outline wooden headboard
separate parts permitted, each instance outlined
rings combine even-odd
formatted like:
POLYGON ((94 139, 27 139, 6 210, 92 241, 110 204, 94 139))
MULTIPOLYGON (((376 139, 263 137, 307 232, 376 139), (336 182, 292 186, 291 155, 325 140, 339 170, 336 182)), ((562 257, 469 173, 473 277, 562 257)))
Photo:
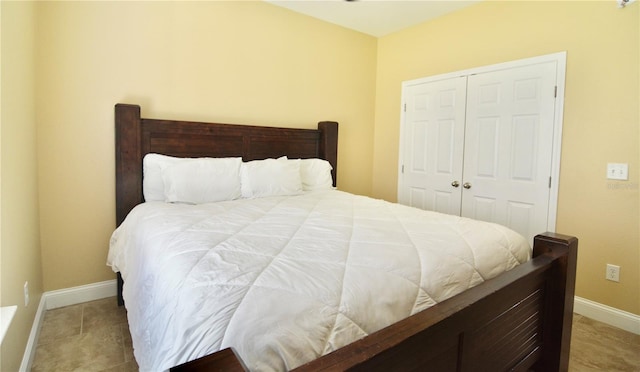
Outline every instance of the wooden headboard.
POLYGON ((144 201, 142 187, 143 164, 142 159, 148 153, 156 153, 180 157, 242 157, 244 161, 269 158, 275 158, 286 155, 290 158, 320 158, 329 161, 333 168, 332 173, 334 186, 336 187, 338 123, 329 121, 318 122, 318 129, 297 129, 243 125, 153 119, 141 118, 141 106, 126 104, 115 104, 116 160, 116 226, 119 226, 131 209, 144 201))

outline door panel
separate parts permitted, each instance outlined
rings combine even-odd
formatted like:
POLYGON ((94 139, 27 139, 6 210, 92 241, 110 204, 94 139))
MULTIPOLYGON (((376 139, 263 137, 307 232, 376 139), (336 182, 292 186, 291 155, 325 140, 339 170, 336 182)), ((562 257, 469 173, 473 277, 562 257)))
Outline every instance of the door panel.
POLYGON ((490 72, 469 76, 467 96, 464 166, 463 180, 472 186, 462 193, 462 215, 506 225, 531 239, 536 234, 546 230, 548 210, 555 101, 554 91, 556 76, 556 62, 547 62, 533 65, 490 72), (494 200, 491 214, 486 204, 488 200, 494 200))
POLYGON ((461 77, 407 87, 404 92, 406 107, 402 132, 403 154, 403 171, 400 176, 402 185, 399 189, 399 202, 420 208, 452 214, 460 214, 461 187, 455 187, 451 185, 454 180, 461 184, 463 151, 466 77, 461 77))
POLYGON ((409 196, 407 205, 413 206, 418 208, 425 209, 424 205, 426 204, 426 189, 423 187, 409 187, 409 196))
POLYGON ((489 197, 475 196, 469 192, 465 190, 465 193, 471 196, 467 199, 471 201, 470 206, 467 206, 466 212, 469 214, 465 217, 470 217, 476 219, 486 221, 494 221, 496 218, 496 208, 497 200, 489 197))
POLYGON ((497 176, 499 149, 500 117, 489 117, 487 118, 479 118, 477 121, 477 140, 474 146, 465 150, 470 152, 467 157, 475 160, 476 167, 475 176, 495 179, 497 176))
POLYGON ((534 182, 536 169, 535 167, 537 150, 536 145, 536 141, 537 137, 536 133, 538 124, 537 117, 529 115, 515 116, 513 119, 512 145, 513 149, 513 160, 511 164, 511 173, 514 180, 534 182))
MULTIPOLYGON (((532 204, 516 202, 511 201, 507 203, 507 225, 511 227, 514 231, 528 231, 534 223, 533 219, 535 216, 536 206, 532 204)), ((539 230, 536 234, 540 232, 539 230)))

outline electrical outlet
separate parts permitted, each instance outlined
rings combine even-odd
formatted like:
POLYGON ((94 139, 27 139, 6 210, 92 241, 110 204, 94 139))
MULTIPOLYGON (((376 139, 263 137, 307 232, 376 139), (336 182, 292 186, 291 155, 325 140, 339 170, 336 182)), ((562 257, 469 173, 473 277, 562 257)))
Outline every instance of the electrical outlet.
POLYGON ((607 179, 618 180, 628 180, 628 163, 607 163, 607 179))
POLYGON ((611 281, 618 282, 619 282, 620 270, 620 266, 609 264, 607 264, 606 271, 606 279, 611 281))
POLYGON ((28 281, 24 283, 24 299, 25 307, 27 307, 29 303, 29 294, 28 281))

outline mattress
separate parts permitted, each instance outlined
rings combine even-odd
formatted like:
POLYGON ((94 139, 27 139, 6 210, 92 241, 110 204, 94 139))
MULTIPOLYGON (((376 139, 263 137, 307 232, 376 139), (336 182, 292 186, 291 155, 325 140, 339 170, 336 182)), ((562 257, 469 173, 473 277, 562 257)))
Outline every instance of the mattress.
POLYGON ((524 237, 500 225, 422 210, 334 190, 282 197, 270 197, 194 205, 148 202, 136 206, 112 235, 107 263, 122 274, 125 283, 123 291, 136 360, 141 371, 160 371, 232 346, 250 369, 257 371, 288 370, 330 352, 446 299, 514 267, 530 259, 531 249, 524 237))

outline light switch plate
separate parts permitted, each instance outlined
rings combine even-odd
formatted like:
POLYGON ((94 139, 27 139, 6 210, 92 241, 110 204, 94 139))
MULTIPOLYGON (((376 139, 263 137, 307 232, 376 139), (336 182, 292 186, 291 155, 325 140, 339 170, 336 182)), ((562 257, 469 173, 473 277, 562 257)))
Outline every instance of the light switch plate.
POLYGON ((618 180, 628 180, 628 163, 607 163, 607 179, 618 180))

